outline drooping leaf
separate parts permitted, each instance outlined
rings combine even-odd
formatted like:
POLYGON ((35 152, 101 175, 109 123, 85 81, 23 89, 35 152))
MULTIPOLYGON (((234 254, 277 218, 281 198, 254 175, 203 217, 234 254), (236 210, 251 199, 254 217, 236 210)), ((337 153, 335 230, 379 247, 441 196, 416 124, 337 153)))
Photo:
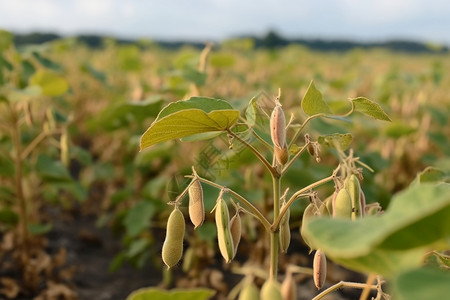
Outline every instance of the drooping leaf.
POLYGON ((44 234, 48 232, 52 229, 52 224, 50 223, 45 224, 35 223, 31 223, 33 224, 28 224, 28 231, 33 235, 39 235, 44 234))
POLYGON ((321 92, 317 90, 312 80, 302 100, 301 105, 302 108, 305 113, 310 116, 318 114, 332 114, 332 113, 327 103, 323 99, 321 92))
POLYGON ((246 118, 248 124, 251 128, 255 126, 256 122, 256 118, 257 108, 256 99, 254 98, 252 98, 249 103, 245 112, 246 118))
POLYGON ((37 174, 43 178, 48 181, 54 181, 58 182, 65 181, 73 181, 66 167, 58 160, 54 160, 50 157, 45 155, 39 155, 37 160, 36 167, 37 174))
POLYGON ((376 119, 388 121, 392 121, 389 117, 380 106, 376 103, 364 97, 357 97, 359 98, 350 99, 353 103, 355 111, 358 111, 370 116, 376 119))
POLYGON ((152 288, 146 288, 140 289, 131 293, 125 300, 203 300, 210 299, 215 293, 215 291, 210 289, 202 288, 179 289, 175 289, 168 291, 162 289, 156 288, 150 287, 152 288))
POLYGON ((148 118, 155 117, 160 109, 162 105, 163 100, 159 95, 142 101, 136 102, 128 101, 124 103, 118 103, 106 108, 106 109, 90 123, 90 127, 95 128, 99 128, 102 130, 106 130, 110 131, 128 127, 131 124, 139 125, 148 118))
POLYGON ((394 280, 393 285, 394 299, 403 300, 412 300, 435 299, 448 299, 450 292, 450 272, 441 270, 434 268, 420 268, 408 271, 401 274, 394 280))
POLYGON ((136 236, 143 230, 148 227, 151 219, 156 212, 156 207, 150 202, 145 201, 141 201, 128 211, 126 218, 125 216, 124 224, 126 228, 128 235, 132 237, 136 236))
POLYGON ((324 218, 317 218, 308 223, 304 232, 306 238, 315 249, 320 248, 332 259, 348 267, 359 271, 380 273, 387 276, 391 276, 401 270, 419 265, 422 255, 427 247, 445 247, 450 231, 450 184, 422 184, 412 186, 406 190, 394 196, 388 209, 381 217, 369 216, 355 221, 324 218), (381 264, 382 260, 387 264, 381 264))
POLYGON ((232 109, 226 101, 209 98, 204 98, 194 97, 186 101, 179 101, 168 105, 160 112, 157 118, 142 136, 140 144, 142 150, 150 146, 166 141, 202 133, 218 131, 223 131, 232 127, 238 120, 240 111, 232 109))
POLYGON ((41 55, 39 52, 35 51, 33 51, 32 54, 34 58, 46 68, 57 72, 61 71, 63 69, 61 65, 51 60, 46 57, 41 55))
POLYGON ((338 133, 324 136, 319 136, 318 138, 318 142, 323 145, 328 146, 328 147, 337 149, 338 148, 343 151, 347 150, 351 144, 353 138, 351 134, 349 133, 345 134, 341 134, 338 133))
POLYGON ((66 80, 62 77, 54 73, 44 70, 40 70, 33 75, 30 79, 30 84, 40 86, 42 90, 42 94, 48 96, 59 96, 65 93, 68 89, 68 84, 66 80))

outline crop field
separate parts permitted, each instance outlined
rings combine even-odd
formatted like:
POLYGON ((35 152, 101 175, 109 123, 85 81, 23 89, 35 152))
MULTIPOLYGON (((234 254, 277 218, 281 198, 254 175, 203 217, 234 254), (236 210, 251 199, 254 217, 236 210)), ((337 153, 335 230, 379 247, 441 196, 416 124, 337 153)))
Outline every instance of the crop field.
POLYGON ((333 299, 391 299, 442 299, 449 295, 450 242, 450 54, 414 54, 377 49, 340 52, 315 52, 297 45, 271 49, 255 48, 250 40, 238 39, 199 48, 188 46, 170 50, 148 40, 125 45, 106 38, 100 48, 91 48, 71 38, 38 45, 14 47, 12 34, 0 30, 0 299, 68 300, 83 299, 333 299), (349 208, 339 209, 340 190, 353 199, 349 208), (239 235, 233 231, 233 217, 239 218, 239 235), (351 179, 358 186, 355 197, 349 187, 351 179), (322 262, 313 258, 322 252, 322 262), (176 288, 179 294, 164 292, 176 288))

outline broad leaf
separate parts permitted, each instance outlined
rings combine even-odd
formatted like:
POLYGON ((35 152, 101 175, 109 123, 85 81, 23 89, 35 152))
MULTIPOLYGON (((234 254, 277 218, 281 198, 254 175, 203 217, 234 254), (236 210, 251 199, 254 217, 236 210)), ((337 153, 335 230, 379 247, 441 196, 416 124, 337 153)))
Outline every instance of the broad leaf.
POLYGON ((380 273, 389 276, 401 270, 419 265, 422 255, 427 247, 447 247, 450 230, 450 184, 423 184, 414 186, 394 196, 391 205, 387 211, 380 217, 370 216, 354 221, 349 220, 322 218, 315 219, 308 223, 304 232, 306 238, 314 249, 322 249, 332 259, 350 268, 360 271, 380 273), (382 261, 390 262, 382 265, 382 261))
POLYGON ((376 119, 388 121, 392 121, 389 117, 378 104, 366 98, 362 97, 358 97, 358 98, 351 99, 352 102, 354 106, 354 110, 357 111, 361 112, 372 117, 376 119))
POLYGON ((325 145, 331 148, 339 149, 343 151, 347 150, 349 147, 352 141, 352 135, 348 133, 346 134, 341 134, 337 133, 332 135, 320 136, 318 138, 318 142, 323 145, 325 145))
POLYGON ((66 80, 58 75, 48 71, 40 70, 33 75, 30 79, 30 84, 40 86, 42 90, 42 94, 48 96, 59 96, 65 93, 68 89, 68 84, 66 80))
POLYGON ((209 98, 204 98, 194 97, 186 101, 179 101, 168 105, 160 112, 157 118, 142 136, 140 144, 142 150, 156 144, 174 139, 181 138, 202 133, 218 131, 224 131, 232 127, 238 121, 239 115, 239 111, 233 109, 226 101, 209 98))
POLYGON ((174 289, 170 291, 166 291, 162 289, 156 288, 144 288, 133 292, 125 299, 128 300, 176 300, 203 300, 210 299, 215 293, 215 291, 210 289, 202 288, 178 289, 174 289))
POLYGON ((318 114, 332 114, 331 110, 328 105, 323 99, 322 94, 316 88, 312 80, 307 91, 302 99, 301 106, 304 112, 310 116, 318 114))
POLYGON ((126 228, 128 235, 133 237, 138 235, 143 230, 148 227, 150 223, 149 223, 152 218, 156 212, 156 207, 152 203, 144 201, 140 201, 142 202, 137 203, 133 208, 129 210, 126 217, 125 216, 124 224, 126 228))
POLYGON ((402 300, 412 300, 435 299, 448 299, 450 292, 450 273, 438 269, 426 268, 422 268, 418 269, 415 269, 401 274, 394 280, 393 289, 395 299, 402 300))
POLYGON ((71 175, 69 173, 68 169, 58 160, 54 160, 48 156, 44 155, 39 155, 37 160, 36 167, 37 174, 46 180, 51 182, 72 181, 71 175))

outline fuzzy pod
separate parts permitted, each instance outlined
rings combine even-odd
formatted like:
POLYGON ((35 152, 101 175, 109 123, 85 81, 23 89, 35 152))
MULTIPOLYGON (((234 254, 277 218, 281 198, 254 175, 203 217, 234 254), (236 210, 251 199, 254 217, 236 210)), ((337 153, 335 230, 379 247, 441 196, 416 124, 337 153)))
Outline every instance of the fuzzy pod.
POLYGON ((183 241, 185 230, 185 220, 183 215, 181 211, 176 207, 175 208, 168 218, 166 236, 162 249, 162 259, 169 269, 170 268, 177 264, 181 258, 183 253, 183 241))
POLYGON ((274 145, 282 150, 285 146, 286 142, 286 122, 284 113, 282 108, 281 105, 277 104, 273 110, 270 119, 271 138, 274 145))
POLYGON ((65 132, 61 135, 60 140, 61 159, 61 161, 64 165, 64 166, 68 167, 70 163, 70 158, 69 143, 68 134, 65 132))
POLYGON ((274 150, 275 156, 278 162, 282 165, 286 164, 288 162, 289 158, 289 152, 287 148, 287 146, 285 143, 284 147, 280 148, 276 146, 274 146, 274 150))
POLYGON ((239 295, 239 296, 238 300, 259 300, 259 291, 255 284, 252 282, 250 282, 243 287, 239 295))
POLYGON ((303 214, 302 221, 300 228, 300 233, 305 243, 313 250, 309 242, 306 238, 304 234, 304 229, 305 231, 306 226, 311 219, 316 216, 315 212, 315 208, 313 204, 311 202, 305 209, 303 214))
POLYGON ((290 209, 288 209, 281 220, 280 224, 279 235, 279 240, 280 250, 284 253, 286 253, 289 246, 290 245, 291 235, 289 223, 290 217, 290 209))
POLYGON ((236 255, 238 246, 240 242, 241 236, 242 227, 241 223, 241 219, 238 210, 235 215, 231 218, 230 223, 230 230, 234 248, 234 252, 233 259, 235 255, 236 255))
POLYGON ((184 273, 188 273, 193 267, 195 263, 196 259, 195 252, 195 248, 191 247, 189 247, 185 252, 182 265, 182 270, 184 273))
POLYGON ((357 175, 352 174, 351 176, 347 178, 344 185, 347 190, 348 194, 349 193, 352 205, 352 209, 351 216, 352 220, 355 220, 356 218, 361 216, 361 210, 362 212, 360 198, 361 189, 360 185, 359 180, 356 176, 357 175))
POLYGON ((293 300, 297 299, 297 286, 294 279, 292 275, 293 274, 289 272, 286 276, 281 285, 281 292, 283 299, 284 300, 293 300))
POLYGON ((361 214, 362 218, 366 213, 365 211, 366 207, 366 202, 365 195, 362 189, 361 188, 360 195, 360 200, 361 214))
POLYGON ((318 289, 322 289, 324 282, 325 284, 327 269, 327 262, 325 254, 320 249, 318 250, 317 250, 314 256, 313 265, 313 277, 315 285, 318 289))
POLYGON ((261 300, 283 300, 283 298, 281 292, 281 286, 277 280, 273 279, 268 279, 263 285, 261 289, 261 300))
POLYGON ((342 188, 337 194, 336 198, 334 199, 333 206, 333 217, 338 218, 342 218, 351 219, 352 215, 352 205, 350 196, 346 188, 342 188))
POLYGON ((190 219, 194 226, 194 229, 203 224, 205 218, 205 214, 203 196, 203 192, 201 184, 199 180, 195 180, 191 185, 188 190, 189 198, 189 215, 190 219))
POLYGON ((217 231, 219 249, 227 264, 231 261, 234 256, 234 246, 230 228, 230 221, 228 208, 226 202, 220 197, 216 205, 215 216, 217 231))

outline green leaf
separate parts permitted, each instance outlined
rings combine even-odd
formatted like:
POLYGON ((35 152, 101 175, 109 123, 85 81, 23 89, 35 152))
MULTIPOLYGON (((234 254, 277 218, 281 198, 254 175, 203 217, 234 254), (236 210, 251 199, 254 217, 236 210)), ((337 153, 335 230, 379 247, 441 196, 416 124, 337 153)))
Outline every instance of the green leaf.
POLYGON ((34 223, 36 224, 29 224, 28 227, 28 231, 33 235, 40 235, 44 234, 48 232, 52 229, 52 223, 42 224, 34 223))
POLYGON ((149 245, 149 240, 144 238, 142 238, 135 241, 133 241, 129 247, 128 251, 126 252, 126 256, 129 258, 131 258, 137 255, 147 249, 148 249, 149 245))
POLYGON ((40 86, 42 90, 42 94, 48 96, 59 96, 65 94, 68 89, 68 84, 66 80, 58 75, 48 71, 40 70, 33 75, 30 79, 30 84, 40 86))
POLYGON ((127 127, 131 124, 139 125, 147 119, 156 116, 161 108, 163 100, 159 95, 145 100, 144 101, 119 103, 109 106, 98 116, 94 119, 90 125, 90 127, 111 131, 127 127))
POLYGON ((437 168, 433 167, 428 167, 423 170, 423 171, 418 173, 414 182, 415 183, 436 182, 443 181, 447 179, 445 172, 437 168))
POLYGON ((202 288, 178 289, 174 289, 170 291, 166 291, 162 289, 156 288, 150 287, 152 288, 146 288, 140 289, 131 293, 125 300, 186 300, 203 300, 210 299, 215 293, 215 291, 210 289, 202 288))
POLYGON ((156 144, 174 139, 181 138, 197 134, 216 131, 224 131, 232 127, 238 121, 239 115, 239 111, 233 109, 226 101, 215 99, 194 97, 186 101, 179 101, 168 105, 160 112, 157 118, 142 136, 140 144, 142 150, 156 144))
POLYGON ((420 268, 418 269, 411 270, 401 274, 396 278, 393 284, 394 298, 392 299, 405 300, 441 299, 448 299, 450 292, 450 272, 432 268, 420 268))
POLYGON ((12 210, 8 208, 4 208, 0 210, 0 222, 4 224, 15 225, 19 221, 19 217, 17 213, 12 210))
POLYGON ((55 71, 59 72, 60 71, 63 69, 61 65, 41 55, 39 52, 33 51, 32 54, 45 68, 55 71))
POLYGON ((378 104, 366 98, 362 97, 358 97, 358 98, 351 99, 352 102, 354 106, 354 110, 357 111, 361 112, 372 117, 376 119, 388 121, 390 122, 391 120, 389 117, 378 104))
POLYGON ((348 267, 359 271, 380 273, 386 276, 390 276, 399 271, 419 265, 422 257, 428 247, 448 247, 448 239, 450 232, 450 184, 423 184, 413 186, 393 197, 389 209, 381 216, 369 216, 355 221, 324 218, 317 218, 308 223, 304 231, 305 237, 315 249, 321 249, 332 259, 348 267))
POLYGON ((136 236, 143 230, 149 226, 149 222, 156 212, 156 208, 152 203, 144 201, 140 201, 142 202, 137 203, 134 207, 129 210, 125 218, 124 223, 128 235, 132 237, 136 236))
POLYGON ((36 165, 36 170, 39 176, 49 181, 73 181, 66 167, 58 160, 54 160, 48 156, 44 155, 39 155, 36 165))
POLYGON ((302 108, 305 113, 310 116, 318 114, 332 114, 332 113, 327 103, 323 99, 322 94, 316 88, 312 80, 302 100, 301 105, 302 108))
POLYGON ((5 50, 12 44, 13 40, 13 36, 10 32, 0 29, 0 52, 5 50))
POLYGON ((347 133, 348 134, 343 134, 335 133, 337 134, 333 134, 324 136, 319 136, 318 138, 318 142, 323 145, 330 147, 330 148, 339 149, 343 151, 347 150, 351 144, 353 138, 351 134, 347 133))

